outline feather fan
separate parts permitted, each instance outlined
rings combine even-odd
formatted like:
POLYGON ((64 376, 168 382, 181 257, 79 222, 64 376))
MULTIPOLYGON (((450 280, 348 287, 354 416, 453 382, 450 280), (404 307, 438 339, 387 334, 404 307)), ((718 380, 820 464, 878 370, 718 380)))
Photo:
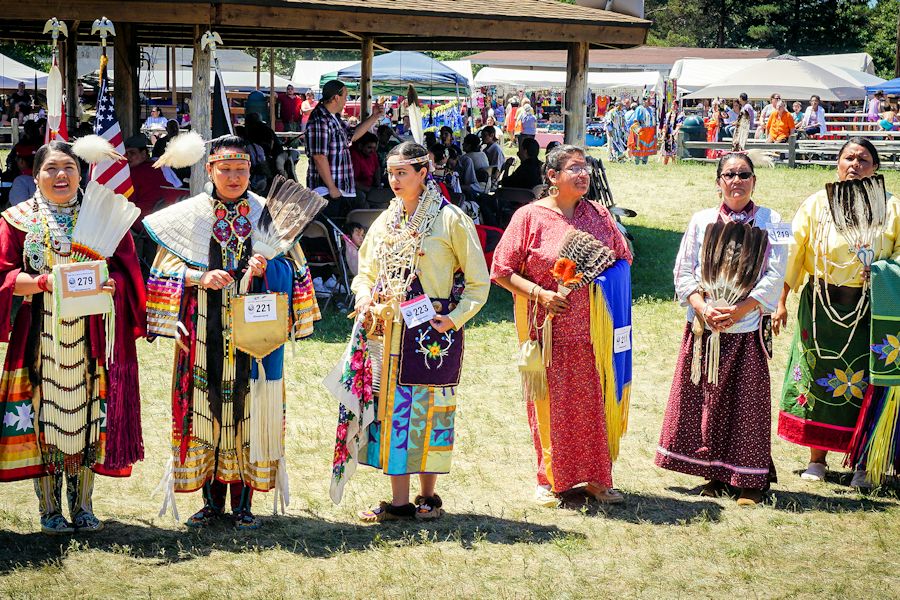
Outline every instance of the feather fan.
POLYGON ((613 251, 590 233, 573 228, 564 236, 559 253, 559 258, 571 260, 575 265, 575 271, 582 275, 580 282, 567 287, 570 292, 592 282, 605 270, 615 262, 616 258, 613 251))
POLYGON ((72 151, 83 160, 90 164, 97 164, 109 160, 116 161, 125 160, 125 157, 118 153, 109 141, 98 135, 89 135, 78 139, 72 145, 72 151))
POLYGON ((422 114, 417 93, 413 85, 409 84, 407 92, 407 99, 411 133, 416 143, 420 144, 424 144, 424 130, 422 124, 422 114))
POLYGON ((295 181, 289 180, 282 176, 278 176, 274 180, 269 192, 264 209, 253 231, 252 238, 254 252, 262 254, 266 259, 272 259, 279 255, 287 253, 309 223, 328 202, 323 197, 295 181))
POLYGON ((201 136, 193 131, 181 133, 175 137, 167 144, 166 149, 162 156, 154 162, 154 167, 159 169, 165 166, 168 166, 174 169, 178 169, 192 166, 202 160, 206 153, 206 144, 201 136))
MULTIPOLYGON (((710 306, 717 307, 732 306, 746 298, 757 283, 766 260, 768 249, 768 235, 766 231, 750 224, 733 222, 724 223, 718 220, 706 227, 700 258, 701 284, 710 306)), ((707 340, 707 383, 718 385, 719 355, 719 332, 714 331, 707 340)), ((695 342, 691 376, 693 383, 700 384, 700 361, 702 329, 694 330, 695 342)))
POLYGON ((826 184, 829 210, 836 230, 846 239, 859 258, 866 266, 870 266, 875 253, 874 245, 880 237, 885 225, 887 209, 887 196, 883 175, 877 174, 871 177, 857 180, 850 180, 826 184))
POLYGON ((47 126, 52 131, 58 131, 61 126, 63 94, 61 72, 54 57, 47 81, 47 126))
POLYGON ((73 254, 78 261, 104 259, 112 256, 121 241, 140 214, 140 210, 123 196, 92 180, 87 186, 77 220, 72 234, 73 254))

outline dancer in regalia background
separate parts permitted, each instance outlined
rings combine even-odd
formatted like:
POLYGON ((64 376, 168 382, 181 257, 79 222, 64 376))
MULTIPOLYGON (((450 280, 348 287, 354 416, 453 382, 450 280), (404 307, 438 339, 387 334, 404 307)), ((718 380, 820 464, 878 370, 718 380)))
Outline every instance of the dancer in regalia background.
POLYGON ((255 231, 267 200, 249 191, 250 157, 245 140, 228 134, 212 141, 206 169, 211 181, 205 192, 146 217, 144 227, 160 246, 148 282, 148 334, 177 338, 172 403, 173 418, 172 459, 165 481, 169 501, 174 502, 173 492, 191 492, 202 489, 204 506, 185 522, 196 528, 225 515, 226 493, 230 486, 230 508, 237 528, 254 529, 261 525, 251 510, 253 491, 285 490, 287 483, 283 451, 284 390, 282 349, 263 359, 264 369, 260 371, 249 355, 234 347, 232 340, 232 300, 237 293, 237 282, 249 270, 257 287, 263 286, 266 291, 292 294, 291 317, 300 336, 309 335, 319 314, 305 261, 295 248, 291 258, 281 256, 268 260, 253 249, 255 231), (276 413, 268 422, 262 423, 251 417, 251 379, 264 378, 280 398, 276 413), (277 451, 261 456, 250 450, 253 427, 264 429, 263 435, 276 438, 277 451))
POLYGON ((115 314, 113 356, 106 356, 106 330, 101 314, 54 322, 52 267, 70 262, 73 232, 84 199, 79 189, 81 168, 71 144, 55 140, 37 150, 34 163, 37 190, 32 198, 4 211, 0 223, 0 339, 9 343, 0 384, 0 482, 35 478, 42 532, 50 534, 100 530, 104 524, 93 514, 92 497, 95 473, 114 476, 129 476, 132 463, 143 458, 140 424, 139 391, 135 339, 145 334, 144 287, 131 235, 125 235, 107 264, 110 274, 101 291, 113 295, 115 314), (66 479, 69 521, 63 516, 62 481, 66 479))

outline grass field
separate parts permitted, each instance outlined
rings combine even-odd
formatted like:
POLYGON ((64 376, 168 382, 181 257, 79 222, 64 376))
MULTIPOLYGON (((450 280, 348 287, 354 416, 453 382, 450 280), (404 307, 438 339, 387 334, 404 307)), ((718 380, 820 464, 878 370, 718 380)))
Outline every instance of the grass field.
MULTIPOLYGON (((652 463, 684 320, 683 310, 674 303, 671 271, 681 234, 692 212, 715 203, 713 166, 689 164, 651 166, 609 165, 609 180, 618 203, 640 213, 627 223, 635 238, 634 291, 635 366, 630 427, 614 470, 616 486, 626 494, 625 506, 551 509, 533 506, 534 456, 513 360, 516 352, 509 295, 498 287, 471 327, 460 397, 454 467, 437 485, 449 514, 438 522, 361 526, 355 520, 355 512, 389 496, 388 479, 363 467, 347 487, 343 504, 335 507, 327 497, 336 407, 319 382, 341 353, 350 322, 330 312, 313 337, 288 354, 288 451, 293 499, 286 516, 264 517, 262 530, 245 534, 220 525, 198 532, 157 514, 162 498, 151 496, 168 456, 171 343, 140 344, 144 435, 147 457, 127 480, 99 478, 94 495, 96 512, 108 525, 102 533, 49 539, 38 532, 37 504, 30 481, 0 486, 0 597, 181 598, 607 598, 739 597, 743 598, 900 597, 900 502, 894 490, 863 497, 847 487, 844 474, 816 484, 798 478, 808 451, 773 438, 773 454, 779 477, 765 506, 739 509, 732 500, 697 497, 698 479, 661 470, 652 463)), ((756 200, 789 218, 802 200, 835 176, 832 170, 812 169, 760 171, 756 200)), ((776 339, 776 358, 772 361, 773 405, 777 405, 786 358, 787 336, 776 339)), ((182 518, 200 507, 199 494, 178 496, 182 518)), ((271 514, 271 495, 257 494, 254 505, 258 515, 271 514)), ((900 190, 900 173, 887 173, 889 189, 900 190)))

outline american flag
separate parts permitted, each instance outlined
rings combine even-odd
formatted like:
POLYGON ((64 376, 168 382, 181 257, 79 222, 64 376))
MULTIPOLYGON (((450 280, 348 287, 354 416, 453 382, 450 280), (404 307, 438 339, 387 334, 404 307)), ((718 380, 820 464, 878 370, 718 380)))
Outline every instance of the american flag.
MULTIPOLYGON (((104 53, 100 60, 100 83, 98 108, 96 116, 95 133, 110 142, 117 152, 124 155, 125 151, 121 129, 115 114, 113 97, 108 88, 107 67, 108 60, 104 53)), ((127 197, 133 193, 133 186, 127 160, 114 161, 108 160, 94 165, 91 175, 91 179, 127 197)))

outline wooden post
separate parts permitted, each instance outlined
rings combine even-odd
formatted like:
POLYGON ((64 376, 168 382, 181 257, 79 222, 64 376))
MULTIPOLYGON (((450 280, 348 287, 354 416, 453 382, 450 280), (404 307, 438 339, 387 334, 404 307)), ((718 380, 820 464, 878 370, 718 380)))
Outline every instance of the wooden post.
POLYGON ((567 59, 567 79, 564 104, 565 113, 564 120, 564 140, 566 144, 572 144, 584 146, 586 141, 586 103, 589 44, 585 42, 576 42, 568 44, 567 59))
POLYGON ((898 12, 897 29, 895 52, 895 66, 894 77, 896 78, 900 77, 900 12, 898 12))
POLYGON ((74 21, 69 29, 69 35, 66 41, 65 48, 64 63, 66 98, 66 123, 70 139, 76 133, 79 123, 77 112, 79 104, 77 89, 78 76, 77 63, 78 30, 79 22, 74 21))
POLYGON ((175 109, 176 121, 177 119, 177 110, 178 104, 177 93, 177 73, 178 71, 176 57, 176 50, 175 46, 172 46, 170 55, 171 59, 171 75, 172 83, 171 90, 172 104, 175 109))
POLYGON ((140 112, 138 81, 139 57, 139 50, 132 23, 116 24, 116 35, 114 39, 114 92, 115 110, 124 139, 134 135, 139 130, 140 124, 139 118, 140 112))
MULTIPOLYGON (((209 52, 201 49, 201 37, 203 33, 200 26, 194 26, 193 60, 193 80, 190 107, 191 128, 205 140, 211 139, 210 89, 210 73, 211 65, 209 52)), ((191 195, 195 195, 202 192, 208 179, 206 171, 206 163, 205 159, 192 166, 190 182, 191 195)))
POLYGON ((372 99, 372 82, 374 50, 374 39, 369 36, 364 36, 361 41, 362 51, 360 78, 359 88, 360 96, 360 122, 368 118, 371 109, 372 99))
POLYGON ((788 164, 789 168, 794 168, 796 164, 797 137, 796 134, 791 134, 788 139, 788 164))
POLYGON ((259 90, 261 86, 261 50, 257 47, 255 52, 256 60, 256 90, 259 90))
POLYGON ((10 118, 11 132, 11 144, 13 147, 19 143, 20 137, 19 123, 17 117, 10 118))
POLYGON ((270 126, 273 130, 275 129, 276 109, 275 75, 275 53, 274 48, 270 48, 269 53, 270 71, 269 92, 269 106, 270 126))
MULTIPOLYGON (((676 134, 676 155, 678 159, 682 159, 690 157, 688 150, 684 146, 685 139, 685 135, 683 130, 679 128, 676 134)), ((606 143, 610 143, 608 138, 606 143)))

